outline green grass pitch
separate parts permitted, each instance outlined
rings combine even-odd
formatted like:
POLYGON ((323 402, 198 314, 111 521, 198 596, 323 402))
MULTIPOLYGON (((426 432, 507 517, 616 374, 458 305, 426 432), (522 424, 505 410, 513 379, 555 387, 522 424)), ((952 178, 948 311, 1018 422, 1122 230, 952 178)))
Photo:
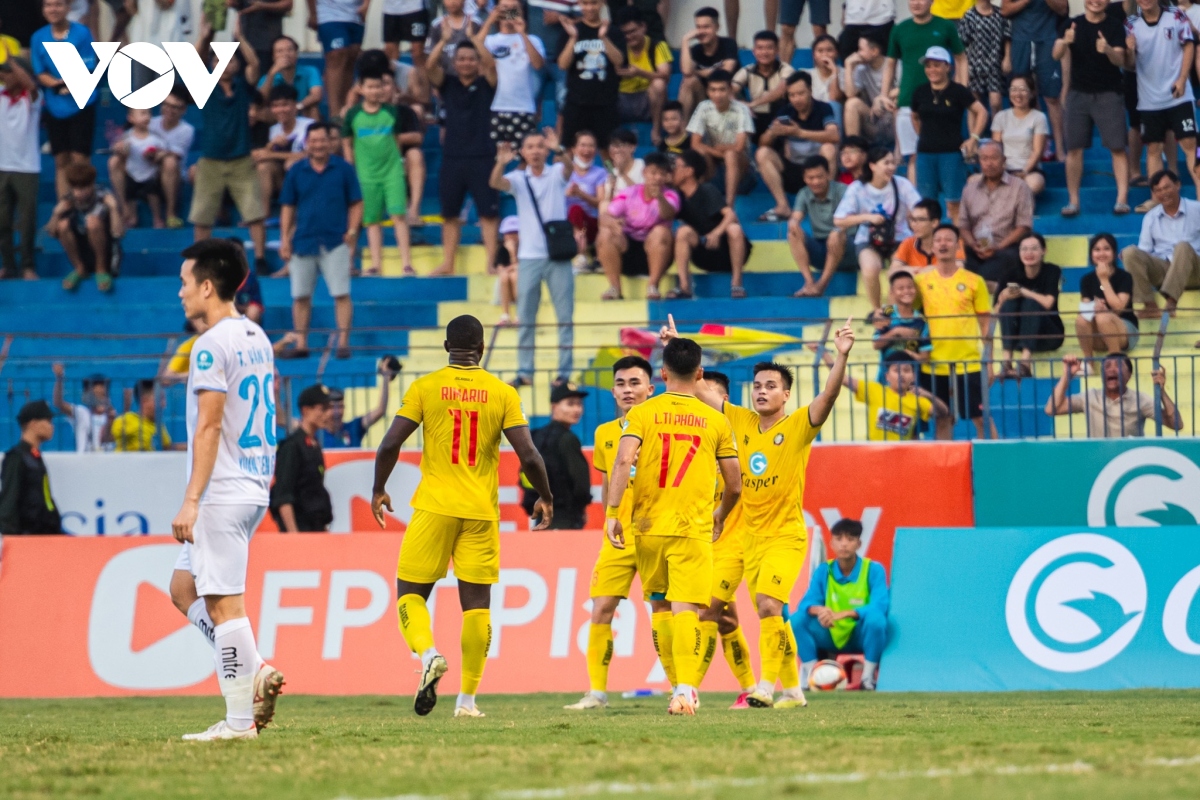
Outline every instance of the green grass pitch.
POLYGON ((577 698, 568 695, 480 696, 486 720, 452 719, 453 698, 445 698, 427 719, 412 714, 410 697, 282 697, 277 722, 256 742, 184 743, 178 735, 207 728, 224 710, 219 698, 0 700, 0 798, 36 797, 406 798, 496 798, 502 800, 585 797, 814 798, 1082 798, 1200 797, 1200 691, 948 695, 836 693, 814 697, 806 710, 728 712, 729 695, 708 694, 697 718, 668 718, 665 698, 614 701, 607 712, 565 712, 560 706, 577 698))

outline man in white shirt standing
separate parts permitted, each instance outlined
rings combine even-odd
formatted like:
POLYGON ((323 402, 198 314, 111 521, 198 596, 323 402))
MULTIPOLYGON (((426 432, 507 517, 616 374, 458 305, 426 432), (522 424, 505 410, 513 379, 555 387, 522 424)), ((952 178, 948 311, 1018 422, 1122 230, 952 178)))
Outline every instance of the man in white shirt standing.
MULTIPOLYGON (((1174 131, 1176 140, 1185 153, 1189 170, 1195 175, 1196 161, 1196 126, 1194 114, 1194 96, 1188 75, 1195 61, 1195 39, 1188 16, 1177 7, 1162 8, 1156 0, 1137 0, 1137 14, 1126 19, 1126 46, 1125 63, 1127 68, 1136 68, 1139 112, 1141 119, 1141 137, 1147 148, 1147 174, 1155 174, 1162 165, 1164 139, 1168 130, 1174 131)), ((1168 154, 1168 163, 1175 163, 1175 154, 1168 154)))
POLYGON ((573 369, 573 334, 574 276, 569 254, 566 259, 552 259, 545 223, 556 222, 566 225, 566 190, 572 171, 570 156, 561 146, 553 128, 547 127, 542 134, 534 133, 526 135, 521 143, 520 156, 527 168, 504 174, 506 166, 518 157, 511 145, 503 141, 498 144, 495 164, 489 182, 493 189, 511 194, 516 200, 519 225, 518 313, 519 325, 518 354, 518 376, 512 384, 517 387, 532 384, 534 369, 535 324, 544 280, 550 293, 558 323, 559 357, 557 383, 568 381, 573 369), (561 163, 547 164, 547 155, 552 151, 562 159, 561 163))
POLYGON ((37 203, 41 161, 39 139, 39 123, 43 101, 29 64, 21 58, 8 58, 0 75, 3 89, 0 93, 0 175, 0 260, 3 270, 0 275, 11 278, 19 273, 27 280, 36 279, 35 252, 37 203), (18 261, 13 240, 14 224, 20 243, 20 257, 18 261))
POLYGON ((1139 316, 1146 318, 1158 318, 1162 315, 1154 295, 1155 288, 1166 298, 1166 310, 1172 314, 1184 290, 1200 288, 1200 206, 1199 202, 1180 197, 1180 179, 1170 170, 1161 170, 1150 177, 1152 196, 1159 204, 1148 212, 1143 219, 1138 245, 1127 246, 1122 252, 1122 259, 1134 282, 1133 301, 1145 304, 1139 316))
POLYGON ((69 403, 64 398, 65 364, 53 363, 52 368, 55 379, 53 394, 53 406, 69 419, 75 432, 76 452, 94 452, 112 449, 111 425, 116 415, 110 399, 108 379, 104 375, 95 374, 84 379, 82 383, 83 397, 80 403, 69 403))
POLYGON ((186 317, 209 326, 192 347, 187 388, 187 419, 188 481, 182 506, 172 523, 173 536, 183 544, 172 579, 172 597, 179 608, 190 588, 187 616, 214 644, 218 683, 226 704, 226 717, 203 732, 183 736, 186 741, 253 739, 270 721, 285 677, 260 658, 245 608, 244 595, 250 539, 266 514, 276 450, 273 352, 270 341, 259 326, 236 312, 236 291, 249 272, 242 246, 221 238, 199 241, 183 251, 180 296, 186 317))

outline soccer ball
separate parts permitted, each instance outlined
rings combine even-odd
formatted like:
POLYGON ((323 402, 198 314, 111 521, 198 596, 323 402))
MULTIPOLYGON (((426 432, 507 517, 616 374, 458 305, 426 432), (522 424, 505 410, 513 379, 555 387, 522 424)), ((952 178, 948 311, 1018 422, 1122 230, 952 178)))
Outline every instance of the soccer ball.
POLYGON ((847 682, 847 676, 843 668, 836 660, 822 660, 815 665, 809 674, 809 689, 816 691, 831 691, 845 689, 847 682))

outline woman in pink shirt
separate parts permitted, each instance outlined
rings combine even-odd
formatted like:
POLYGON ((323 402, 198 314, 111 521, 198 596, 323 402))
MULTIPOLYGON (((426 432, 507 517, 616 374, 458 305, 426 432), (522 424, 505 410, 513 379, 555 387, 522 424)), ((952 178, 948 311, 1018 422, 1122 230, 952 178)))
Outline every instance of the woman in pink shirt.
MULTIPOLYGON (((646 156, 642 184, 631 186, 616 193, 602 214, 610 224, 602 224, 596 242, 596 252, 611 286, 601 296, 602 301, 622 299, 621 275, 636 275, 661 274, 669 264, 673 253, 672 223, 681 206, 680 196, 666 185, 671 173, 670 162, 666 154, 652 153, 646 156)), ((647 300, 661 300, 659 292, 652 286, 647 292, 647 300)))

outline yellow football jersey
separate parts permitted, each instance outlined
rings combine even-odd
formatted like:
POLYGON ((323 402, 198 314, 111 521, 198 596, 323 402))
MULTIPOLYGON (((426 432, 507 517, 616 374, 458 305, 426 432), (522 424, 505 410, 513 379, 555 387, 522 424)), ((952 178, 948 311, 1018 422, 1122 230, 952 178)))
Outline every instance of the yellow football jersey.
POLYGON ((854 394, 855 399, 867 403, 868 441, 897 441, 916 439, 918 419, 927 422, 932 414, 932 403, 927 397, 920 397, 910 392, 902 396, 886 385, 871 381, 861 380, 857 384, 854 394))
POLYGON ((464 519, 498 520, 498 474, 500 438, 503 430, 528 425, 516 390, 479 367, 450 365, 417 380, 408 388, 397 414, 424 426, 424 444, 421 465, 422 477, 411 501, 412 508, 464 519))
POLYGON ((725 402, 724 411, 732 426, 737 444, 742 472, 743 491, 739 502, 740 518, 736 520, 736 530, 744 536, 767 538, 782 536, 806 535, 802 504, 806 469, 812 445, 820 429, 811 425, 807 406, 802 407, 764 432, 759 431, 759 416, 756 412, 725 402))
MULTIPOLYGON (((593 466, 610 477, 622 433, 623 419, 615 419, 598 426, 594 435, 593 458, 593 466)), ((623 496, 618 509, 618 517, 624 529, 628 529, 631 523, 632 503, 632 492, 627 490, 623 496)), ((631 479, 636 477, 636 464, 631 469, 631 479)))
POLYGON ((726 418, 694 396, 668 392, 648 400, 628 411, 622 437, 633 437, 642 442, 628 493, 633 492, 631 525, 635 534, 650 536, 670 536, 711 540, 715 479, 718 459, 738 457, 731 427, 726 418))

